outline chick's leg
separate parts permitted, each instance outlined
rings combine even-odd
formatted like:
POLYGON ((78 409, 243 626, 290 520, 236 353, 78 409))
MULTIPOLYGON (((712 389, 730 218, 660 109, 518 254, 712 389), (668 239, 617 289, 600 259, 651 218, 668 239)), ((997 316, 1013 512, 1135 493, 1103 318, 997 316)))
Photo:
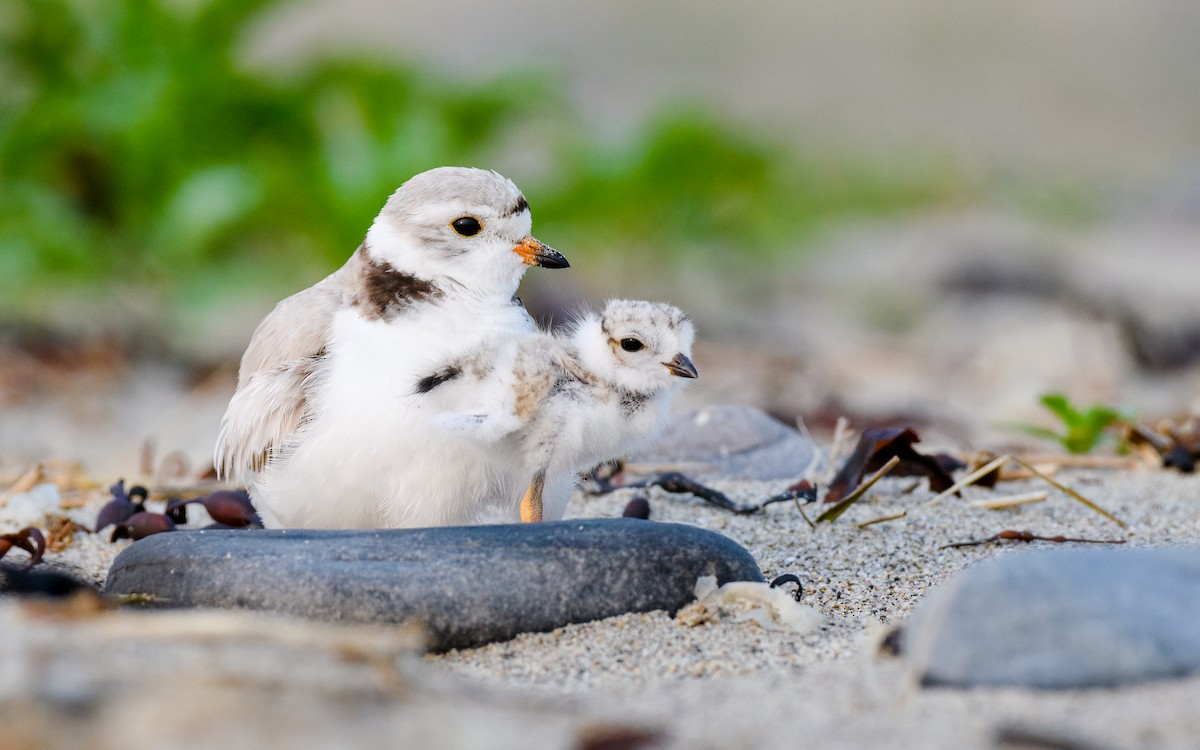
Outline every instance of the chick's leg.
POLYGON ((546 474, 545 470, 539 470, 534 476, 520 503, 520 518, 523 523, 534 523, 541 522, 543 518, 543 510, 542 497, 545 484, 546 474))

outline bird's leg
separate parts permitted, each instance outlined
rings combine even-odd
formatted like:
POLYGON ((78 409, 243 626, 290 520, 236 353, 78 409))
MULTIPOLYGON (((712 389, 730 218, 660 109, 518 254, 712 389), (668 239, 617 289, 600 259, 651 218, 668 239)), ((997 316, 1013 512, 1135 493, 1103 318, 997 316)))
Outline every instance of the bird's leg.
POLYGON ((542 496, 544 488, 546 473, 544 469, 538 471, 534 476, 520 503, 520 518, 523 523, 532 523, 541 522, 543 518, 542 496))

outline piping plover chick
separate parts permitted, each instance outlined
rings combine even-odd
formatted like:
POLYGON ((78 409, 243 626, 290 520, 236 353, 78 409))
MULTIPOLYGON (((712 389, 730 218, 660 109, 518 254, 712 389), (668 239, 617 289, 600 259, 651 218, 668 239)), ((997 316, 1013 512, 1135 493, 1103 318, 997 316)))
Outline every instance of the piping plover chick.
POLYGON ((269 527, 356 528, 428 526, 472 522, 495 495, 525 483, 509 466, 495 466, 475 442, 430 429, 425 399, 410 386, 437 362, 537 334, 535 324, 514 294, 528 267, 567 268, 565 257, 530 236, 531 218, 526 199, 511 181, 490 170, 444 167, 413 176, 390 197, 347 264, 321 282, 282 301, 258 327, 241 362, 237 389, 225 414, 215 452, 215 464, 222 476, 246 480, 256 507, 269 527))
POLYGON ((641 301, 611 300, 600 314, 587 314, 562 336, 543 334, 514 341, 510 347, 455 362, 431 376, 459 391, 451 399, 474 404, 472 409, 440 413, 433 421, 450 432, 470 436, 495 450, 500 464, 505 454, 531 480, 518 504, 515 494, 511 500, 523 521, 558 520, 564 513, 570 488, 579 472, 647 444, 665 429, 672 400, 687 380, 698 376, 690 357, 695 328, 685 314, 671 305, 641 301))

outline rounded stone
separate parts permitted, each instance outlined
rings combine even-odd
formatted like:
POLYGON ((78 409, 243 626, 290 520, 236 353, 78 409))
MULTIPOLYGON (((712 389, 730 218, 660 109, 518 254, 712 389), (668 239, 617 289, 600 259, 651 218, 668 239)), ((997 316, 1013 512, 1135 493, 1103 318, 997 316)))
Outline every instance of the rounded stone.
POLYGON ((684 471, 689 477, 697 479, 742 479, 765 480, 787 479, 802 476, 815 456, 815 446, 797 430, 752 407, 733 405, 716 405, 685 412, 673 417, 665 435, 650 449, 631 457, 631 461, 641 463, 693 463, 706 465, 684 471))
POLYGON ((722 535, 685 525, 626 519, 595 519, 533 524, 364 531, 273 530, 269 531, 191 531, 155 535, 134 543, 119 555, 109 571, 105 593, 149 595, 166 606, 228 608, 271 611, 336 622, 359 623, 397 623, 416 618, 426 625, 431 650, 471 647, 516 636, 632 612, 676 610, 690 602, 697 577, 714 574, 719 582, 763 580, 754 559, 744 548, 722 535))
POLYGON ((934 592, 916 608, 902 635, 901 652, 918 670, 924 684, 960 686, 1004 685, 1051 689, 1105 687, 1200 673, 1200 545, 1165 549, 1064 549, 1012 554, 982 562, 960 574, 934 592))

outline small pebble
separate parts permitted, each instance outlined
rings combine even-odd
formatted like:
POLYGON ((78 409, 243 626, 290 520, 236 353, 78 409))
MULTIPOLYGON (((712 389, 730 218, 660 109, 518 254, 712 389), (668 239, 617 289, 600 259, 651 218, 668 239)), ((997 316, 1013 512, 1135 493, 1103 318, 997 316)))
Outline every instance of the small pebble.
POLYGON ((623 511, 622 516, 626 518, 633 518, 645 520, 649 519, 651 511, 649 500, 646 497, 639 495, 630 500, 626 505, 623 511))

